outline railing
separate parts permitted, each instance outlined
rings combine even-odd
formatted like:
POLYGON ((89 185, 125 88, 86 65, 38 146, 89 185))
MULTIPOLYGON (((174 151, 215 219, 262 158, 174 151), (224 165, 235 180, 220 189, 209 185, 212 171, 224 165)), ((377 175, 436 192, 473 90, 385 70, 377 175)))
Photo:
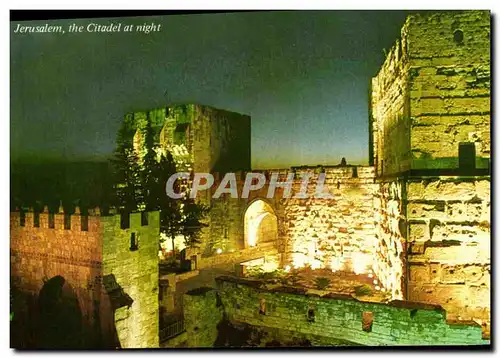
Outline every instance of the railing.
POLYGON ((184 323, 184 319, 180 319, 176 321, 172 323, 171 323, 164 328, 160 330, 160 337, 159 335, 160 342, 163 342, 176 336, 179 335, 185 331, 184 323))

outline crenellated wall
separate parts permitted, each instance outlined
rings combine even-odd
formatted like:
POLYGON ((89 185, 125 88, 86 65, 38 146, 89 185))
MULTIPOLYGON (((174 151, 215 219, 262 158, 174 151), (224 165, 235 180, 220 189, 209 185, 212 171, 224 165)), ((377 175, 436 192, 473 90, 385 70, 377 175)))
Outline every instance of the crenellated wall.
POLYGON ((34 304, 23 308, 26 312, 22 324, 26 326, 25 333, 35 338, 25 348, 39 347, 44 344, 41 320, 43 316, 40 306, 41 292, 58 283, 66 291, 72 291, 78 303, 73 304, 80 317, 75 317, 79 322, 78 338, 71 348, 151 347, 158 346, 158 243, 159 221, 157 212, 148 213, 146 222, 140 213, 131 214, 129 218, 130 226, 126 229, 121 229, 121 217, 117 215, 103 216, 98 209, 90 211, 88 215, 71 214, 66 217, 61 207, 59 213, 49 214, 47 209, 42 213, 25 212, 23 221, 20 212, 10 213, 11 280, 14 288, 33 298, 34 304), (136 246, 131 245, 131 233, 136 235, 136 246))
MULTIPOLYGON (((143 222, 142 213, 134 213, 130 215, 130 226, 122 230, 119 216, 111 216, 103 217, 103 258, 102 271, 104 280, 108 279, 109 285, 116 291, 109 293, 116 309, 114 318, 119 340, 122 348, 154 348, 159 346, 159 333, 158 296, 159 284, 158 261, 159 229, 159 212, 148 212, 147 217, 147 222, 143 222), (136 243, 131 243, 134 237, 136 243)), ((106 281, 104 283, 108 291, 110 290, 106 281)))
MULTIPOLYGON (((20 212, 14 212, 10 214, 10 267, 11 285, 26 297, 26 302, 22 303, 20 308, 24 313, 19 318, 27 327, 21 340, 25 340, 30 343, 19 342, 23 344, 43 345, 42 338, 34 332, 31 339, 26 336, 32 330, 36 330, 42 317, 43 312, 39 312, 39 303, 37 298, 43 287, 55 277, 60 276, 65 280, 61 281, 77 298, 77 307, 80 312, 81 325, 80 338, 72 343, 82 348, 86 346, 96 344, 100 338, 97 333, 101 329, 101 325, 107 326, 112 319, 112 315, 97 317, 95 312, 99 310, 100 302, 105 301, 104 292, 100 289, 88 290, 102 276, 102 224, 99 217, 93 216, 88 216, 88 231, 81 231, 81 217, 77 215, 71 215, 71 226, 65 230, 64 221, 64 213, 53 214, 53 228, 49 228, 49 212, 39 213, 39 227, 35 227, 35 212, 26 212, 24 216, 24 226, 21 226, 21 217, 20 212), (33 297, 33 301, 30 305, 28 297, 33 297)), ((112 333, 102 328, 103 340, 112 340, 112 333)))

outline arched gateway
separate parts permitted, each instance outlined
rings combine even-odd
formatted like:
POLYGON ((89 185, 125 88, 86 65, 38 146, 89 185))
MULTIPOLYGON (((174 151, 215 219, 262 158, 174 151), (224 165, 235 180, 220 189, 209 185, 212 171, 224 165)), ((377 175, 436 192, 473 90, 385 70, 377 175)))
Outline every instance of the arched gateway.
POLYGON ((257 199, 250 204, 247 208, 244 218, 245 248, 254 247, 277 247, 278 231, 278 222, 277 217, 272 207, 268 203, 261 199, 257 199))

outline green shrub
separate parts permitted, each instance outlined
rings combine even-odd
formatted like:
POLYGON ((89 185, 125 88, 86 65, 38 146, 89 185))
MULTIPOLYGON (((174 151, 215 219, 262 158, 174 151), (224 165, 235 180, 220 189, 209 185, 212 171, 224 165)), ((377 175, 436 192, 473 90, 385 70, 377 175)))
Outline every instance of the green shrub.
POLYGON ((246 273, 247 276, 259 278, 264 272, 261 266, 253 266, 247 268, 246 273))
POLYGON ((277 275, 276 276, 276 271, 266 271, 268 272, 262 271, 257 277, 260 279, 264 280, 268 280, 275 279, 277 275))
POLYGON ((269 271, 264 271, 261 265, 257 265, 259 266, 255 266, 248 268, 246 272, 247 276, 254 277, 258 279, 265 280, 271 280, 275 279, 279 280, 281 276, 279 270, 269 271))
POLYGON ((355 287, 355 294, 358 296, 370 295, 372 294, 372 290, 370 286, 366 284, 363 285, 355 287))
POLYGON ((317 277, 314 282, 315 288, 320 289, 318 290, 323 290, 327 289, 330 285, 331 284, 331 280, 329 278, 325 277, 317 277))

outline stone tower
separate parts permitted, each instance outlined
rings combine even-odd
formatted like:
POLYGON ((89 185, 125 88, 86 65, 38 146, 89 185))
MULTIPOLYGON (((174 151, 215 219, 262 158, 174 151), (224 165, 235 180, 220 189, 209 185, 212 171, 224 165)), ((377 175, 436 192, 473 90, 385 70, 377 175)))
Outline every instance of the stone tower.
POLYGON ((143 133, 148 117, 151 122, 155 135, 155 142, 172 153, 177 162, 181 161, 189 165, 192 170, 205 173, 250 170, 250 117, 232 112, 211 107, 193 104, 186 105, 175 105, 144 111, 130 113, 125 116, 124 123, 128 129, 136 151, 140 149, 144 137, 143 133))
MULTIPOLYGON (((175 105, 139 112, 130 113, 125 116, 124 122, 129 138, 133 142, 136 153, 140 155, 144 145, 144 136, 147 120, 151 122, 155 134, 154 141, 162 150, 168 151, 173 155, 178 171, 201 173, 212 173, 222 178, 226 172, 243 172, 251 170, 251 132, 249 116, 198 104, 175 105)), ((215 228, 220 227, 221 211, 217 209, 210 212, 207 221, 208 227, 202 228, 200 247, 194 250, 190 255, 202 254, 211 255, 215 254, 215 242, 230 240, 227 234, 222 236, 215 228)), ((215 203, 210 199, 211 191, 200 191, 196 200, 212 208, 216 205, 224 206, 225 202, 215 203)))
POLYGON ((370 139, 377 178, 381 188, 378 203, 384 213, 379 219, 381 229, 377 234, 389 245, 395 240, 405 243, 404 251, 397 254, 404 259, 407 299, 441 304, 448 311, 448 318, 473 319, 488 327, 490 319, 490 135, 490 11, 453 11, 409 16, 401 31, 401 37, 392 48, 380 70, 371 83, 370 139), (391 230, 392 222, 399 230, 391 230))

